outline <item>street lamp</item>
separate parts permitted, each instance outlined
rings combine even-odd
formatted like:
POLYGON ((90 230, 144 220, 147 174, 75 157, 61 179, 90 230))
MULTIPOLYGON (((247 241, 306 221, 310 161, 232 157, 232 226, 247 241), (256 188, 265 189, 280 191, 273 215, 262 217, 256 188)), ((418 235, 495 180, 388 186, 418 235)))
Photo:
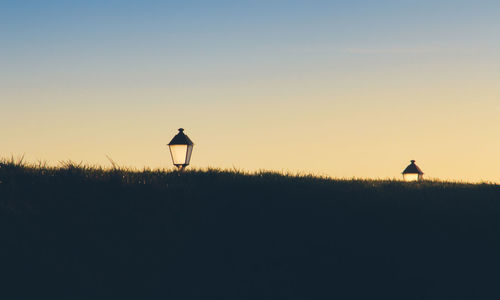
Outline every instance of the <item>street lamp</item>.
POLYGON ((184 128, 179 128, 179 131, 177 135, 175 135, 168 145, 169 147, 173 163, 178 169, 182 171, 186 167, 189 165, 192 152, 194 144, 184 132, 184 128))
POLYGON ((415 160, 411 160, 411 164, 406 167, 406 169, 402 172, 404 181, 410 182, 413 181, 419 181, 423 179, 423 174, 424 174, 420 168, 415 164, 415 160))

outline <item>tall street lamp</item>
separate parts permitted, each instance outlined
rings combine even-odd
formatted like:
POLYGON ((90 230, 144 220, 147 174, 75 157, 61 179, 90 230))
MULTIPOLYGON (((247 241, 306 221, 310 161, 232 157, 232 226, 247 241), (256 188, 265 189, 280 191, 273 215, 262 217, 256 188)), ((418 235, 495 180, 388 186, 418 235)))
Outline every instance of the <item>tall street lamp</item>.
POLYGON ((189 165, 192 152, 194 144, 184 132, 184 128, 179 128, 179 132, 173 138, 168 145, 169 147, 173 163, 178 169, 182 171, 186 167, 189 165))

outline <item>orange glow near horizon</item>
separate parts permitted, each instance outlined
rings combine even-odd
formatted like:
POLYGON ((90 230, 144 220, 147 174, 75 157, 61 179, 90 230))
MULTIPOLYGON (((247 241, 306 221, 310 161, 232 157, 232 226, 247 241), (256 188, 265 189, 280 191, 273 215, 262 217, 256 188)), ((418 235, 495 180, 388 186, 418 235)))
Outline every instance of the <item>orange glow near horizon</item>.
MULTIPOLYGON (((305 107, 300 101, 307 101, 307 96, 293 99, 291 95, 281 95, 290 102, 280 101, 277 94, 267 103, 251 104, 250 98, 259 99, 266 96, 255 92, 251 96, 246 93, 245 102, 239 105, 213 95, 221 101, 218 107, 205 103, 177 106, 167 102, 148 107, 140 107, 130 104, 117 108, 103 106, 101 111, 82 106, 75 111, 72 107, 57 107, 41 114, 37 108, 25 108, 17 113, 13 111, 0 120, 3 128, 10 128, 1 133, 2 146, 0 156, 8 157, 25 153, 28 161, 42 160, 54 165, 67 159, 92 164, 109 165, 106 154, 121 166, 162 168, 173 166, 167 144, 180 126, 186 128, 186 134, 196 143, 190 166, 194 168, 214 167, 242 169, 252 171, 263 169, 317 174, 345 178, 400 178, 400 173, 410 158, 417 158, 427 177, 446 180, 485 181, 500 182, 496 166, 500 164, 497 153, 500 148, 500 135, 495 128, 500 128, 498 102, 483 100, 482 104, 473 104, 464 101, 412 104, 411 108, 401 103, 367 102, 360 110, 354 96, 343 96, 350 100, 340 104, 328 104, 328 94, 320 96, 305 107), (168 111, 186 111, 186 116, 171 115, 168 111), (406 118, 415 118, 421 121, 407 122, 406 118)), ((238 90, 227 94, 227 98, 237 97, 238 90)), ((383 99, 372 93, 370 99, 383 99)), ((173 96, 164 95, 164 99, 174 99, 173 96)))

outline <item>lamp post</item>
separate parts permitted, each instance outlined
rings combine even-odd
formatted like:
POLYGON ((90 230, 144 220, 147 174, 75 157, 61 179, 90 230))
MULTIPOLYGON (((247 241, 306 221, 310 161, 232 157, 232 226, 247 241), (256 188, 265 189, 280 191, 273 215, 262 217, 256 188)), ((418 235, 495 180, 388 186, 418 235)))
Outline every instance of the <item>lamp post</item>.
POLYGON ((420 168, 415 164, 415 160, 411 160, 411 164, 407 166, 405 170, 402 172, 404 181, 408 182, 417 181, 421 181, 423 178, 423 174, 424 174, 420 168))
POLYGON ((184 132, 184 128, 179 128, 179 132, 173 138, 168 145, 171 155, 173 163, 180 171, 184 170, 189 164, 194 144, 184 132))

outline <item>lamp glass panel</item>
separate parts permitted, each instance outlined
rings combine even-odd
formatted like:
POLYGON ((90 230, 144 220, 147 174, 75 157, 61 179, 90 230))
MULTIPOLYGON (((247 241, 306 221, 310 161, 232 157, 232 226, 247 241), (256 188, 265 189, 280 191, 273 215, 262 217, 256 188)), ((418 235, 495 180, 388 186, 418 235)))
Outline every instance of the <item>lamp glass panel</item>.
POLYGON ((170 150, 174 166, 175 165, 183 165, 187 163, 186 160, 188 149, 188 145, 169 145, 170 150))
POLYGON ((193 148, 193 145, 188 145, 187 148, 186 162, 185 163, 187 166, 190 162, 190 160, 193 148))
POLYGON ((418 174, 414 174, 411 173, 407 174, 403 174, 404 181, 410 182, 413 181, 419 181, 420 177, 420 175, 418 174))

